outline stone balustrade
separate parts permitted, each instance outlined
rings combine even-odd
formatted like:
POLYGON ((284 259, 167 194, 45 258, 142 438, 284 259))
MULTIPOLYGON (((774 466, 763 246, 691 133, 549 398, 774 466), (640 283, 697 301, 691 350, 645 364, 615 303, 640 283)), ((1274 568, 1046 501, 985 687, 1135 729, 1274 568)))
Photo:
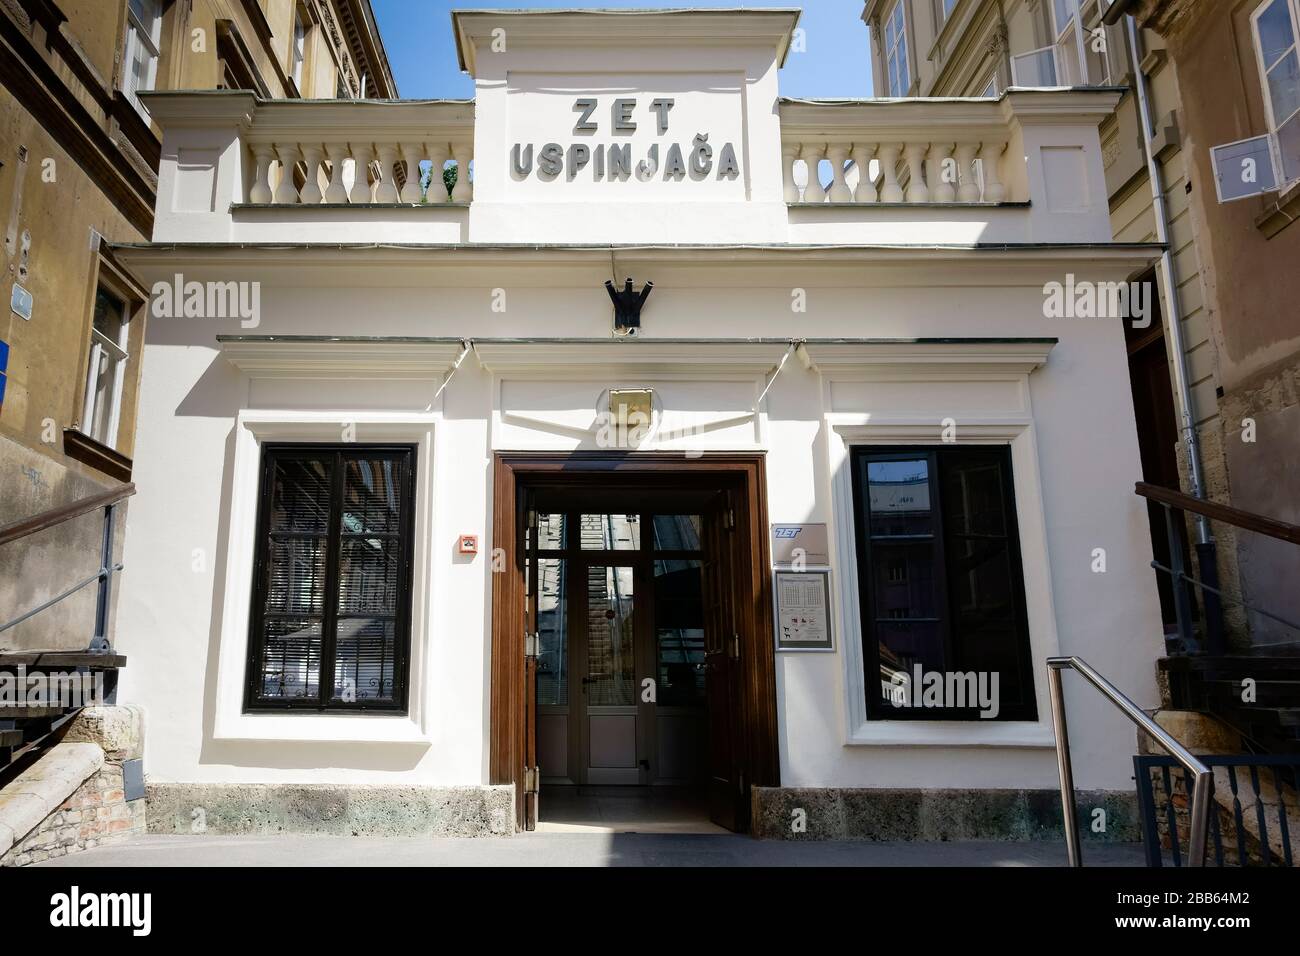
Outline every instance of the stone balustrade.
POLYGON ((790 203, 1000 203, 1007 200, 1007 189, 1001 178, 1000 167, 1007 145, 1005 141, 963 143, 945 142, 788 142, 783 142, 783 175, 785 200, 790 203), (801 160, 806 166, 806 184, 801 190, 794 166, 801 160), (831 182, 823 185, 825 163, 829 163, 831 182), (810 175, 813 169, 820 171, 817 177, 810 175))
MULTIPOLYGON (((140 94, 163 133, 154 242, 383 243, 454 244, 485 242, 924 244, 1109 241, 1111 230, 1098 127, 1120 94, 1101 90, 1009 90, 996 99, 779 100, 778 110, 735 142, 740 168, 735 183, 710 177, 668 185, 663 182, 605 182, 561 176, 549 183, 510 176, 510 148, 518 131, 506 115, 476 133, 476 109, 499 109, 465 101, 268 101, 246 91, 165 91, 140 94), (453 164, 457 174, 451 194, 442 186, 442 171, 453 164)), ((566 142, 563 123, 540 134, 566 142)))
POLYGON ((1014 112, 1004 100, 814 101, 782 100, 782 163, 784 198, 790 204, 918 204, 981 203, 996 204, 1028 198, 1012 191, 1025 177, 1022 171, 1006 169, 1016 155, 1007 149, 1014 139, 1014 112), (796 165, 803 164, 807 176, 797 175, 796 165))
POLYGON ((472 141, 415 140, 398 142, 362 140, 304 141, 279 139, 250 143, 254 171, 246 202, 253 204, 366 204, 471 203, 473 199, 472 166, 473 152, 472 141), (442 170, 450 163, 457 169, 456 181, 450 195, 442 185, 442 170), (431 177, 426 201, 421 181, 425 161, 438 173, 431 177), (303 185, 299 189, 293 176, 284 176, 283 169, 303 168, 303 185))
POLYGON ((462 101, 346 102, 332 101, 260 104, 243 139, 250 158, 250 175, 245 202, 253 205, 334 204, 368 205, 470 203, 473 199, 473 104, 462 101), (455 184, 450 194, 442 186, 442 171, 451 163, 457 171, 455 184), (426 165, 433 170, 426 199, 420 181, 426 165), (283 175, 286 169, 298 169, 301 178, 283 175))

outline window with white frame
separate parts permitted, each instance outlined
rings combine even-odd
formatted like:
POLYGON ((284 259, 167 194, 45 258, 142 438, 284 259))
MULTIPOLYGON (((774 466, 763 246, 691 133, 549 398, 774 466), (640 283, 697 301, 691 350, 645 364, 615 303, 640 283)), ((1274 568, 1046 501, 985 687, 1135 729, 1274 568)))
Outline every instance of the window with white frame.
POLYGON ((906 20, 903 0, 897 0, 884 22, 884 47, 887 90, 890 97, 905 97, 911 84, 906 35, 906 20))
POLYGON ((138 92, 155 89, 161 44, 162 14, 162 0, 129 0, 122 87, 124 92, 138 111, 144 112, 143 106, 137 97, 138 92))
POLYGON ((1059 85, 1057 78, 1058 72, 1056 47, 1053 45, 1011 56, 1012 85, 1022 87, 1053 87, 1059 85))
POLYGON ((1300 181, 1300 45, 1296 42, 1300 34, 1300 0, 1265 0, 1251 16, 1252 30, 1269 128, 1276 138, 1283 182, 1300 181))
POLYGON ((866 709, 870 719, 1037 720, 1033 669, 1009 446, 897 447, 858 445, 851 452, 866 688, 866 709), (986 674, 996 695, 996 712, 979 714, 971 699, 941 701, 924 709, 901 709, 917 700, 898 696, 902 687, 921 687, 923 674, 986 674))
POLYGON ((301 93, 305 56, 307 28, 305 19, 301 8, 295 8, 291 54, 291 68, 290 72, 295 85, 301 93))
POLYGON ((1079 63, 1078 44, 1078 0, 1052 0, 1051 11, 1052 26, 1055 36, 1057 75, 1057 85, 1065 86, 1076 85, 1083 82, 1079 63))
POLYGON ((1089 85, 1104 85, 1110 81, 1109 58, 1105 34, 1097 35, 1093 31, 1104 30, 1100 20, 1109 5, 1102 0, 1052 0, 1050 8, 1050 29, 1054 40, 1049 45, 1011 57, 1013 85, 1031 87, 1089 85), (1080 21, 1085 25, 1080 33, 1080 21))
POLYGON ((111 288, 101 284, 96 291, 81 431, 99 443, 111 448, 117 447, 123 392, 129 356, 127 349, 130 326, 130 308, 127 299, 119 295, 111 288))
POLYGON ((1110 54, 1109 36, 1102 19, 1108 6, 1107 0, 1089 0, 1081 5, 1082 22, 1085 26, 1083 38, 1086 67, 1085 81, 1090 85, 1107 85, 1111 83, 1110 54))

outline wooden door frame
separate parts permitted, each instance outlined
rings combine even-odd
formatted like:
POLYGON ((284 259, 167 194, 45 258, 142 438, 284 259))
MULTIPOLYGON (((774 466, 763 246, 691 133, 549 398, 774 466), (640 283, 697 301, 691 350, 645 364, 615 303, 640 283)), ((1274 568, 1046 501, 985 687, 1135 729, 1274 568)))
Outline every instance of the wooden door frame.
POLYGON ((667 483, 676 478, 701 486, 717 481, 717 487, 737 489, 743 503, 735 515, 740 565, 749 569, 742 584, 749 595, 744 607, 740 659, 742 687, 739 716, 744 727, 743 756, 746 786, 779 786, 774 638, 764 454, 758 453, 715 453, 688 460, 680 454, 575 452, 567 454, 495 452, 493 474, 493 556, 504 555, 504 571, 492 574, 490 688, 489 783, 516 786, 516 829, 524 828, 524 768, 529 699, 524 651, 524 565, 527 557, 522 547, 523 509, 520 487, 592 480, 600 475, 641 478, 667 483))

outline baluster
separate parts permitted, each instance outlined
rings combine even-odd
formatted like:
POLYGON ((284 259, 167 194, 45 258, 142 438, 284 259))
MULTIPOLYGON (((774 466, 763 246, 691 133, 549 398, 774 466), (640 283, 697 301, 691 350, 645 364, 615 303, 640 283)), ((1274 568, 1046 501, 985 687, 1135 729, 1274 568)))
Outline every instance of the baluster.
POLYGON ((300 196, 301 202, 305 204, 318 204, 322 201, 323 197, 319 184, 320 166, 322 159, 322 148, 315 144, 302 144, 301 149, 306 168, 305 179, 300 196))
POLYGON ((252 148, 255 159, 255 169, 253 181, 249 194, 249 202, 256 204, 268 204, 272 202, 273 195, 270 183, 270 171, 271 165, 275 158, 275 152, 273 146, 268 143, 257 143, 252 148))
POLYGON ((1006 197, 1006 189, 1002 182, 999 169, 1001 156, 1006 147, 1005 143, 985 144, 981 152, 981 156, 985 186, 983 201, 995 203, 1004 201, 1006 197))
POLYGON ((812 144, 803 146, 802 157, 807 165, 808 171, 807 175, 808 179, 803 198, 806 203, 825 203, 827 196, 826 190, 820 182, 820 163, 825 153, 825 144, 812 144))
POLYGON ((960 180, 960 185, 957 196, 959 202, 970 203, 978 202, 981 198, 978 180, 975 174, 974 162, 979 145, 971 143, 961 143, 956 146, 956 158, 960 180))
POLYGON ((327 203, 336 204, 346 203, 348 199, 348 193, 343 181, 343 168, 348 155, 347 144, 332 143, 325 146, 330 165, 330 179, 324 194, 324 198, 327 203))
POLYGON ((939 203, 950 203, 955 200, 957 176, 954 163, 951 159, 953 144, 932 144, 930 151, 929 169, 927 176, 930 187, 932 201, 939 203))
POLYGON ((910 203, 926 203, 929 199, 929 191, 924 180, 924 158, 929 148, 929 144, 917 143, 908 143, 904 149, 904 156, 909 172, 909 181, 905 197, 906 201, 910 203))
POLYGON ((402 143, 401 149, 406 165, 406 180, 400 194, 401 201, 405 203, 418 204, 422 198, 420 162, 423 158, 424 148, 422 143, 402 143))
POLYGON ((1258 765, 1248 764, 1251 784, 1254 796, 1254 807, 1259 837, 1260 851, 1262 866, 1271 866, 1271 856, 1270 841, 1261 790, 1258 765))
POLYGON ((472 143, 453 143, 451 151, 457 167, 457 179, 451 195, 452 201, 460 203, 472 203, 473 195, 470 166, 472 159, 472 143))
POLYGON ((845 178, 846 174, 846 165, 852 147, 848 145, 833 144, 828 149, 828 157, 832 171, 832 182, 829 194, 830 202, 835 203, 844 203, 851 202, 853 198, 853 192, 848 186, 845 178))
POLYGON ((1236 767, 1232 765, 1227 766, 1229 777, 1232 804, 1233 820, 1236 831, 1237 849, 1237 865, 1242 866, 1248 865, 1249 856, 1245 842, 1246 834, 1243 815, 1243 811, 1236 774, 1236 767))
POLYGON ((782 147, 782 163, 784 200, 788 203, 796 203, 800 201, 800 192, 794 177, 794 164, 799 155, 801 147, 796 143, 785 143, 782 147))
POLYGON ((883 144, 878 147, 878 158, 881 166, 882 176, 882 185, 880 193, 880 201, 890 203, 897 203, 902 202, 904 198, 902 190, 898 180, 897 165, 901 146, 894 144, 883 144))
POLYGON ((443 178, 444 170, 451 156, 449 143, 429 143, 428 150, 432 165, 432 174, 429 188, 427 192, 427 203, 447 203, 451 201, 443 178))
POLYGON ((399 151, 397 146, 393 144, 378 144, 377 149, 381 174, 381 180, 376 190, 375 199, 377 203, 396 204, 400 198, 396 185, 397 167, 399 151))
POLYGON ((355 165, 355 174, 354 183, 348 197, 350 202, 354 204, 369 204, 373 202, 372 187, 369 180, 370 168, 374 153, 370 143, 351 143, 351 150, 355 165))
POLYGON ((876 150, 875 144, 855 144, 850 154, 859 171, 859 179, 854 198, 856 202, 865 203, 875 203, 878 198, 876 187, 870 173, 870 161, 876 150))
POLYGON ((1288 810, 1284 795, 1284 790, 1278 769, 1275 765, 1272 770, 1274 790, 1277 795, 1277 811, 1279 830, 1281 836, 1283 853, 1283 861, 1286 867, 1294 866, 1288 822, 1288 810))
POLYGON ((296 204, 299 200, 298 192, 294 182, 294 174, 298 153, 296 144, 276 144, 276 150, 281 165, 280 174, 280 181, 276 188, 274 195, 274 201, 278 204, 296 204))

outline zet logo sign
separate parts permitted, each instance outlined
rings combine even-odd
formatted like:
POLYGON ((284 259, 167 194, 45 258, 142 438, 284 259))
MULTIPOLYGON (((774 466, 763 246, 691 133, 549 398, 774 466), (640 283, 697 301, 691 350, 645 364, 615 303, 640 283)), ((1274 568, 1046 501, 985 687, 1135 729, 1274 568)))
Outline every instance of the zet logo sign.
POLYGON ((774 537, 777 539, 794 540, 803 529, 796 526, 794 527, 777 527, 774 532, 774 537))

